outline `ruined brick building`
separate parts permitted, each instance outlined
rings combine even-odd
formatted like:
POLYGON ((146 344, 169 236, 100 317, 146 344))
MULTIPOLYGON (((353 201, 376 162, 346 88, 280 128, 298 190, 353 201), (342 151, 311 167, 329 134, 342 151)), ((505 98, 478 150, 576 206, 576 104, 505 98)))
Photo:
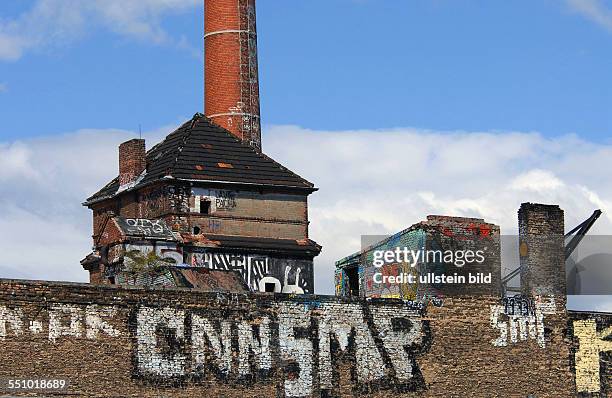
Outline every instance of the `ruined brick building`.
MULTIPOLYGON (((434 216, 337 262, 337 296, 316 296, 314 292, 313 259, 322 248, 308 237, 308 197, 317 188, 261 153, 254 0, 206 0, 206 115, 197 114, 147 152, 143 140, 133 139, 119 146, 119 175, 84 202, 93 212, 93 250, 81 263, 90 274, 90 284, 0 280, 0 379, 49 379, 66 382, 64 387, 9 389, 10 396, 149 397, 390 397, 612 397, 612 314, 566 311, 564 276, 564 213, 558 206, 524 203, 519 211, 521 296, 506 296, 500 287, 500 231, 498 226, 476 218, 434 216), (374 250, 395 246, 487 250, 487 259, 477 270, 491 272, 493 281, 480 289, 429 284, 408 287, 370 283, 374 250), (132 252, 165 262, 160 272, 133 275, 128 272, 132 252)), ((418 266, 444 274, 452 271, 437 262, 423 261, 418 266)), ((386 264, 381 271, 391 276, 403 270, 405 264, 386 264)))
POLYGON ((255 4, 252 0, 207 1, 206 8, 206 116, 198 113, 146 153, 144 139, 134 139, 119 145, 119 175, 83 203, 93 211, 93 252, 81 262, 90 275, 90 282, 98 284, 132 283, 168 286, 203 287, 213 288, 232 276, 223 272, 239 272, 249 290, 291 293, 314 293, 313 258, 322 250, 308 235, 308 196, 316 190, 313 184, 287 169, 261 152, 255 4), (155 252, 160 258, 170 259, 174 264, 163 272, 132 281, 125 273, 126 254, 135 250, 144 253, 155 252))
POLYGON ((471 294, 498 295, 500 291, 501 266, 500 247, 500 227, 486 222, 482 219, 461 217, 439 216, 429 215, 427 219, 363 249, 336 262, 336 294, 342 296, 397 298, 409 300, 420 300, 424 297, 451 296, 461 294, 471 294), (483 250, 485 260, 480 264, 472 264, 467 267, 448 266, 441 258, 422 258, 413 266, 405 262, 386 264, 380 267, 373 265, 373 252, 379 250, 392 250, 397 247, 406 248, 413 251, 424 250, 469 250, 474 251, 483 250), (441 275, 465 275, 477 272, 486 272, 492 275, 491 283, 469 286, 469 292, 465 292, 465 287, 448 287, 440 288, 430 284, 386 283, 375 283, 373 275, 379 272, 385 276, 398 276, 403 273, 409 273, 415 276, 432 272, 441 275))
MULTIPOLYGON (((563 213, 558 206, 525 204, 518 215, 526 250, 521 250, 523 295, 503 298, 499 293, 458 291, 443 297, 441 303, 381 297, 391 292, 366 291, 370 298, 262 293, 206 292, 202 290, 0 280, 0 378, 52 375, 54 379, 71 381, 67 388, 41 396, 134 397, 341 397, 535 397, 542 398, 612 396, 611 346, 612 320, 611 314, 566 311, 562 287, 554 284, 563 272, 563 213)), ((399 244, 436 239, 436 229, 448 238, 442 245, 481 246, 497 239, 486 222, 448 217, 430 217, 426 222, 399 235, 399 244), (473 223, 479 227, 466 232, 462 227, 473 223)), ((116 218, 119 228, 131 236, 133 231, 116 218)), ((158 238, 172 235, 171 230, 155 230, 158 238)), ((499 265, 493 260, 483 267, 494 269, 499 265)), ((27 390, 14 395, 34 395, 27 390)))

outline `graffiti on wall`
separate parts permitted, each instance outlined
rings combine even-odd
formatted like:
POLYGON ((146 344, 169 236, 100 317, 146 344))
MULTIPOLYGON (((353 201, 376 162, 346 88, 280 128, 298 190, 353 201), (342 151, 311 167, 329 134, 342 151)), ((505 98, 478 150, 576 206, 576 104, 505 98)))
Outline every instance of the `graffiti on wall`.
POLYGON ((239 272, 251 290, 257 291, 259 286, 259 281, 266 276, 267 276, 270 270, 269 258, 265 256, 252 255, 248 255, 233 253, 204 252, 202 253, 191 253, 189 264, 193 267, 203 267, 208 269, 217 270, 234 271, 239 272))
POLYGON ((158 189, 150 191, 144 192, 140 192, 139 195, 140 210, 142 215, 145 217, 155 218, 160 216, 166 212, 168 208, 168 202, 166 193, 166 189, 158 189))
POLYGON ((160 219, 125 218, 117 217, 116 221, 123 233, 129 236, 140 236, 149 238, 162 239, 175 240, 173 233, 164 220, 160 219))
POLYGON ((190 189, 182 186, 168 186, 166 193, 168 202, 170 207, 174 212, 179 213, 184 213, 188 212, 189 208, 189 203, 190 189))
POLYGON ((338 364, 343 363, 352 367, 352 383, 356 392, 389 389, 404 391, 422 390, 426 385, 416 359, 432 344, 428 321, 422 319, 423 313, 410 303, 354 302, 338 302, 334 300, 268 300, 264 306, 256 299, 243 295, 217 294, 217 301, 223 308, 216 304, 212 295, 207 299, 210 306, 189 310, 174 306, 135 305, 124 310, 130 315, 119 314, 120 309, 113 306, 64 304, 51 304, 46 311, 37 310, 32 317, 18 307, 0 307, 0 339, 4 340, 25 335, 42 336, 51 344, 59 344, 71 338, 85 338, 91 340, 122 338, 132 343, 134 377, 155 384, 166 381, 171 384, 181 381, 187 383, 207 382, 211 376, 223 383, 238 383, 245 381, 256 383, 275 383, 282 377, 277 396, 300 397, 313 395, 330 396, 339 384, 338 364))
POLYGON ((188 264, 193 267, 202 267, 214 270, 236 271, 240 274, 251 291, 303 294, 313 292, 312 279, 312 261, 274 258, 262 255, 206 251, 188 253, 188 264))
POLYGON ((190 190, 182 186, 165 186, 158 189, 142 192, 139 193, 139 206, 141 214, 145 217, 156 217, 169 212, 174 212, 181 213, 186 212, 189 207, 188 205, 188 201, 190 190))
POLYGON ((358 285, 359 295, 363 297, 384 298, 401 298, 407 300, 416 300, 418 284, 399 284, 377 281, 374 277, 377 273, 381 276, 396 276, 403 273, 410 274, 416 274, 417 270, 408 263, 387 264, 380 268, 374 265, 374 251, 381 251, 394 250, 398 248, 405 248, 409 250, 418 250, 424 247, 426 235, 423 230, 410 230, 399 233, 389 237, 369 237, 382 240, 373 245, 363 242, 362 246, 367 246, 360 252, 336 262, 337 271, 336 275, 336 289, 337 295, 347 296, 351 295, 358 285), (356 275, 351 274, 352 268, 356 269, 356 275), (354 283, 350 281, 353 277, 357 279, 354 283))
POLYGON ((576 386, 577 392, 581 393, 598 394, 605 388, 604 384, 608 384, 605 375, 602 375, 602 370, 607 368, 602 363, 609 363, 612 356, 612 322, 594 318, 573 320, 573 333, 574 337, 577 341, 577 347, 574 354, 575 364, 576 386), (608 356, 607 362, 602 356, 608 356))
POLYGON ((131 251, 139 251, 145 255, 153 251, 154 251, 159 258, 166 259, 172 259, 176 265, 180 265, 184 263, 183 256, 183 250, 179 245, 173 242, 155 241, 150 242, 134 243, 129 243, 125 244, 125 252, 128 253, 131 251))
POLYGON ((38 335, 46 333, 50 342, 55 342, 64 336, 83 337, 92 340, 96 340, 101 333, 111 337, 117 337, 122 334, 107 321, 116 315, 116 310, 112 307, 105 307, 94 305, 82 306, 63 304, 55 304, 50 307, 46 316, 46 322, 43 322, 40 312, 34 317, 27 317, 20 308, 9 308, 5 306, 0 307, 0 339, 3 340, 11 335, 18 336, 25 334, 38 335))
POLYGON ((416 298, 418 283, 411 284, 405 283, 391 283, 386 279, 382 279, 391 276, 398 276, 404 274, 412 274, 417 276, 416 269, 407 264, 389 264, 379 268, 373 267, 364 268, 365 295, 368 297, 385 298, 398 298, 412 300, 416 298), (377 282, 378 277, 385 281, 383 282, 377 282), (375 279, 376 273, 380 275, 375 279))
POLYGON ((494 346, 501 347, 506 347, 510 343, 515 344, 521 341, 536 340, 539 348, 545 348, 546 344, 545 333, 545 315, 556 313, 556 307, 554 297, 537 297, 534 301, 533 307, 526 303, 532 302, 527 298, 517 297, 509 299, 504 299, 500 305, 491 305, 490 325, 499 332, 499 337, 491 341, 494 346))
POLYGON ((344 292, 346 288, 344 285, 346 283, 345 280, 346 278, 344 274, 345 274, 343 270, 337 268, 335 271, 334 279, 335 283, 335 294, 336 296, 340 296, 344 295, 344 292))
POLYGON ((236 192, 234 191, 215 189, 193 188, 192 191, 193 200, 190 209, 193 212, 201 213, 202 211, 201 205, 203 200, 207 201, 210 204, 209 213, 214 213, 218 211, 232 211, 237 207, 236 192))
POLYGON ((340 360, 351 364, 356 391, 395 388, 402 391, 423 389, 425 382, 415 358, 428 348, 430 341, 429 326, 408 306, 395 306, 388 308, 384 306, 327 302, 304 303, 284 301, 272 304, 278 315, 238 313, 231 317, 172 308, 139 307, 136 316, 135 335, 137 339, 135 354, 135 371, 137 376, 145 379, 194 380, 203 379, 210 373, 223 382, 246 380, 265 382, 274 374, 284 374, 284 381, 280 387, 281 396, 292 397, 310 396, 317 392, 324 396, 331 394, 339 384, 337 366, 340 360), (160 331, 168 337, 169 341, 160 343, 160 331), (176 347, 169 352, 167 346, 176 347))

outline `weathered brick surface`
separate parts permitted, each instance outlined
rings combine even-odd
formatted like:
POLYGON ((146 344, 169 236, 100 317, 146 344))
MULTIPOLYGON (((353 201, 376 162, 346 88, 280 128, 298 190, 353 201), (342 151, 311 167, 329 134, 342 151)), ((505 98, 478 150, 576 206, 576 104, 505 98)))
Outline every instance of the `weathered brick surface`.
POLYGON ((227 129, 240 138, 257 149, 261 149, 261 137, 257 46, 255 12, 255 0, 216 0, 205 2, 205 95, 205 111, 212 121, 227 129))
POLYGON ((123 143, 119 147, 119 183, 122 185, 134 182, 146 168, 145 149, 145 140, 141 139, 134 139, 123 143))
POLYGON ((101 287, 87 285, 2 280, 0 284, 0 345, 0 377, 43 377, 68 378, 73 383, 68 392, 75 396, 175 397, 349 396, 480 397, 574 397, 572 338, 568 334, 567 315, 563 309, 549 304, 543 319, 543 341, 527 333, 523 339, 518 315, 499 314, 499 298, 482 296, 445 299, 443 307, 419 308, 416 304, 388 299, 353 300, 344 298, 316 296, 214 294, 183 290, 101 287))
POLYGON ((426 221, 418 223, 359 252, 336 262, 336 291, 338 295, 356 294, 350 287, 350 269, 358 268, 359 286, 359 295, 363 297, 375 297, 412 299, 426 297, 438 297, 479 294, 495 296, 500 294, 501 259, 500 254, 500 230, 498 226, 486 222, 482 219, 472 218, 440 216, 428 216, 426 221), (416 265, 405 262, 396 262, 378 267, 374 265, 374 252, 392 251, 397 248, 415 251, 464 252, 469 251, 473 254, 480 251, 483 257, 482 262, 465 261, 461 264, 443 261, 441 257, 423 257, 416 260, 416 265), (428 274, 465 277, 467 281, 470 275, 482 274, 491 276, 491 283, 447 285, 438 285, 427 282, 419 282, 418 277, 428 274), (380 276, 396 276, 409 273, 417 277, 417 284, 380 282, 380 276))
POLYGON ((612 314, 580 312, 570 312, 569 335, 573 336, 574 344, 574 354, 572 361, 576 377, 576 387, 579 397, 612 397, 612 314))
POLYGON ((115 199, 100 203, 94 207, 94 238, 99 236, 110 211, 125 218, 138 218, 151 219, 164 218, 169 225, 189 234, 196 225, 205 233, 292 239, 304 239, 308 237, 308 226, 307 201, 305 195, 286 194, 273 192, 239 191, 221 189, 189 187, 178 185, 156 185, 139 190, 138 194, 127 193, 115 199), (199 200, 204 197, 210 198, 213 203, 211 214, 206 215, 200 214, 199 200))
POLYGON ((304 195, 281 194, 269 192, 239 191, 215 189, 193 188, 192 193, 189 197, 189 205, 191 227, 197 226, 205 233, 291 239, 304 239, 308 237, 307 203, 304 195), (211 200, 211 210, 209 215, 200 214, 200 201, 204 198, 211 200))
POLYGON ((560 297, 566 297, 566 283, 564 247, 564 213, 558 206, 529 203, 523 203, 519 210, 519 243, 521 270, 521 286, 524 294, 528 295, 537 294, 554 294, 560 297))
POLYGON ((250 237, 279 238, 300 240, 307 238, 307 230, 308 224, 304 222, 299 222, 277 221, 262 219, 237 219, 230 217, 195 216, 190 218, 192 226, 198 226, 203 233, 227 235, 236 235, 250 237))

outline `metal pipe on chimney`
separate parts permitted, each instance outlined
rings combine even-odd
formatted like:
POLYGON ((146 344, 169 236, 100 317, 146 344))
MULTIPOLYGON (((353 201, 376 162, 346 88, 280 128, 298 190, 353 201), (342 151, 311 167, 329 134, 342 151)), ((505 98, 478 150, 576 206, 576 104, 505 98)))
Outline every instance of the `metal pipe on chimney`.
POLYGON ((227 129, 239 138, 259 151, 261 150, 261 133, 257 44, 256 15, 255 0, 205 0, 205 115, 215 123, 227 129))

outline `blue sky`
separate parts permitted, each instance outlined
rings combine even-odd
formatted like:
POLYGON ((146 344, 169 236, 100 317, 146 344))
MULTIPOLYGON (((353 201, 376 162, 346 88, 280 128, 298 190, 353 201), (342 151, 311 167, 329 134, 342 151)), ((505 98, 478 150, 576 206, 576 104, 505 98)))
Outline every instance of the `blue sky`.
MULTIPOLYGON (((259 0, 258 5, 259 40, 263 121, 269 125, 294 124, 309 128, 333 130, 408 127, 437 130, 496 131, 537 131, 549 137, 573 133, 596 142, 608 142, 612 132, 610 109, 612 105, 612 4, 606 1, 584 0, 562 1, 508 1, 290 0, 259 0)), ((43 25, 36 22, 35 7, 54 0, 4 0, 0 5, 0 31, 18 36, 38 35, 37 42, 26 47, 18 59, 0 59, 1 109, 0 140, 55 134, 86 128, 148 129, 179 122, 202 109, 202 7, 199 0, 173 0, 174 7, 160 8, 154 0, 147 13, 134 12, 133 19, 164 31, 165 40, 116 28, 115 16, 104 20, 92 11, 81 10, 82 27, 57 9, 43 25), (16 20, 21 26, 9 28, 16 20)))

